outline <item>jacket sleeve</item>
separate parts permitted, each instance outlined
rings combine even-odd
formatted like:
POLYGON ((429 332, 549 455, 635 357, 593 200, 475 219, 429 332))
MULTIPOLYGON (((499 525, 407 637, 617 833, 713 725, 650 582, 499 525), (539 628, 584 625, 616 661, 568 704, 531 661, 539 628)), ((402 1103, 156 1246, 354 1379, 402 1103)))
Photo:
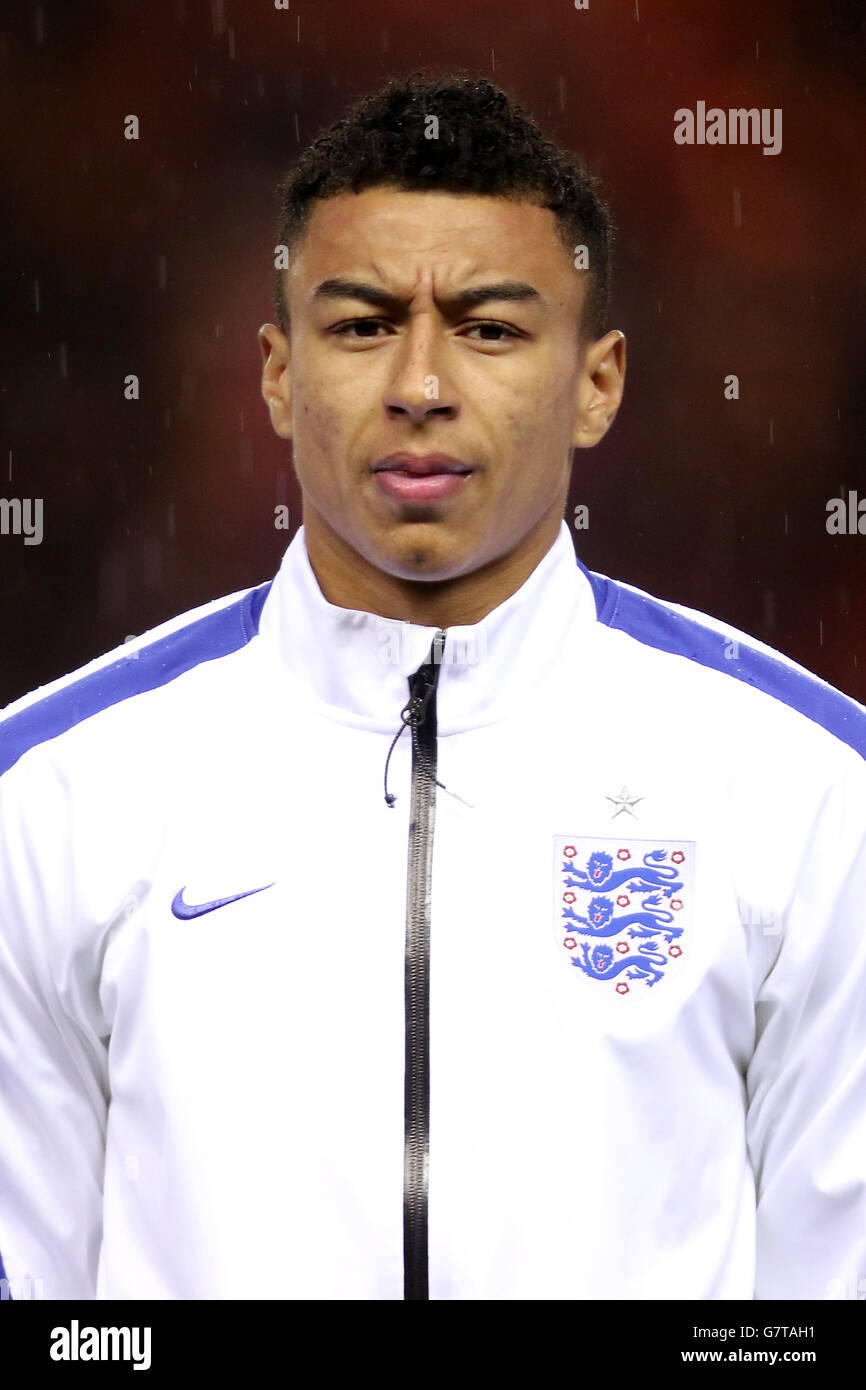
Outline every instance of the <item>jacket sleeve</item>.
POLYGON ((866 1298, 866 766, 858 759, 848 782, 834 785, 817 814, 783 920, 777 956, 759 991, 756 1007, 757 1041, 747 1075, 747 1138, 757 1186, 756 1299, 861 1299, 866 1298))
POLYGON ((93 1002, 80 982, 90 974, 95 997, 97 972, 89 972, 74 934, 73 867, 65 789, 50 765, 37 749, 27 754, 0 779, 0 1254, 7 1278, 1 1293, 13 1299, 95 1299, 102 1224, 102 1191, 107 1113, 107 1040, 98 1037, 93 1002))

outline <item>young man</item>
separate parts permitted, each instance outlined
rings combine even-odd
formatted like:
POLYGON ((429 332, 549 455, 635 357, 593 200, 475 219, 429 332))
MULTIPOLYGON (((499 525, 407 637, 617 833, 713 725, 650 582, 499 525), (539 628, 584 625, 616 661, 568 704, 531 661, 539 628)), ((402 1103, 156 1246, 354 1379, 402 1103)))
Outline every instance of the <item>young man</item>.
POLYGON ((292 443, 304 517, 274 581, 187 614, 10 707, 0 725, 0 1245, 12 1294, 38 1280, 46 1298, 531 1299, 828 1298, 866 1278, 866 710, 791 662, 724 624, 585 570, 563 518, 573 451, 600 441, 618 410, 626 366, 623 334, 605 327, 610 224, 593 179, 488 82, 449 79, 392 84, 364 100, 307 151, 283 187, 279 324, 261 328, 262 388, 276 433, 292 443))

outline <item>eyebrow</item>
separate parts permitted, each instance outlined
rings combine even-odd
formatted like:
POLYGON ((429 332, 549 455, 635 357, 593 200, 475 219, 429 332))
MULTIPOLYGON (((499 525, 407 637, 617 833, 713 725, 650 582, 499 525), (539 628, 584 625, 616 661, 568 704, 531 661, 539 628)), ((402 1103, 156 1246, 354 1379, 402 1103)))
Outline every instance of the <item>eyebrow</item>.
MULTIPOLYGON (((522 282, 509 280, 481 286, 438 299, 437 303, 444 307, 453 309, 472 308, 489 301, 534 302, 546 307, 544 298, 534 287, 522 282)), ((410 302, 374 286, 340 277, 325 279, 312 294, 312 301, 350 298, 359 300, 394 313, 405 310, 410 302)))

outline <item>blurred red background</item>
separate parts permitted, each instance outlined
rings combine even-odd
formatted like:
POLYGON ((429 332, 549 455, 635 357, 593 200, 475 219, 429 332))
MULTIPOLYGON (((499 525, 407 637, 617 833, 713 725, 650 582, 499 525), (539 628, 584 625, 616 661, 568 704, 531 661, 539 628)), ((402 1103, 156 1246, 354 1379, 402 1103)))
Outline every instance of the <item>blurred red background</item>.
POLYGON ((628 334, 629 365, 624 406, 605 443, 577 454, 569 507, 589 505, 590 529, 575 533, 580 557, 592 568, 734 623, 866 702, 866 536, 827 534, 827 500, 855 488, 866 498, 862 443, 864 88, 855 64, 864 22, 859 4, 664 0, 515 3, 397 0, 291 0, 291 10, 219 0, 162 0, 146 5, 49 1, 5 10, 0 31, 0 175, 7 249, 4 273, 1 497, 44 498, 43 544, 0 535, 3 612, 0 706, 184 609, 270 578, 302 516, 289 448, 272 433, 259 392, 258 326, 275 315, 270 296, 278 179, 304 145, 357 94, 428 63, 484 71, 537 116, 548 135, 582 154, 603 180, 619 229, 611 323, 628 334), (783 109, 782 152, 770 157, 754 146, 678 146, 673 139, 675 109, 706 104, 783 109), (273 529, 275 504, 289 505, 291 532, 273 529), (124 400, 124 377, 139 376, 141 400, 124 400), (139 116, 140 140, 123 139, 124 116, 139 116), (740 399, 725 400, 724 378, 738 375, 740 399))

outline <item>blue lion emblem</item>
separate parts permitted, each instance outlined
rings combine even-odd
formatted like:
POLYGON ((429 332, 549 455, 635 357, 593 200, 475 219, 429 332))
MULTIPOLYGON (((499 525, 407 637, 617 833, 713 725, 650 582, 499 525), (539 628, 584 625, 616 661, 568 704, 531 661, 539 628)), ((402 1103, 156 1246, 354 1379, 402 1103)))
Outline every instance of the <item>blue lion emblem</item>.
MULTIPOLYGON (((652 848, 643 853, 639 863, 625 864, 611 853, 583 840, 583 850, 568 851, 578 857, 563 860, 562 875, 565 901, 561 907, 561 925, 571 963, 589 978, 602 981, 626 980, 643 981, 649 988, 662 979, 673 959, 683 954, 677 942, 684 936, 684 927, 675 922, 685 903, 677 896, 685 886, 681 865, 685 858, 675 843, 666 848, 652 848), (616 901, 616 894, 625 891, 634 896, 616 901), (669 851, 674 849, 674 862, 670 862, 669 851)), ((630 851, 640 857, 642 845, 631 842, 630 851)), ((622 982, 616 986, 619 993, 629 992, 622 982)))
POLYGON ((640 937, 647 938, 661 933, 669 943, 683 934, 683 928, 667 925, 674 921, 674 912, 660 907, 659 893, 643 897, 642 906, 648 910, 615 916, 613 900, 606 897, 593 897, 587 909, 589 916, 583 917, 570 906, 563 909, 563 918, 580 925, 568 928, 582 934, 597 937, 608 937, 617 935, 626 928, 632 938, 640 937))
POLYGON ((614 872, 612 855, 598 850, 589 856, 586 870, 575 870, 568 860, 563 867, 565 873, 567 886, 590 890, 602 888, 606 891, 612 891, 624 885, 637 892, 659 888, 668 895, 683 887, 676 867, 659 863, 667 857, 664 850, 653 850, 644 855, 643 867, 622 868, 614 872))
POLYGON ((582 970, 592 978, 602 980, 612 979, 625 971, 630 978, 637 979, 643 978, 648 986, 652 986, 662 977, 667 960, 665 956, 654 949, 656 942, 648 941, 641 944, 638 948, 642 955, 630 958, 616 957, 611 947, 606 945, 591 946, 586 943, 580 943, 582 957, 576 955, 571 958, 571 964, 582 970))

